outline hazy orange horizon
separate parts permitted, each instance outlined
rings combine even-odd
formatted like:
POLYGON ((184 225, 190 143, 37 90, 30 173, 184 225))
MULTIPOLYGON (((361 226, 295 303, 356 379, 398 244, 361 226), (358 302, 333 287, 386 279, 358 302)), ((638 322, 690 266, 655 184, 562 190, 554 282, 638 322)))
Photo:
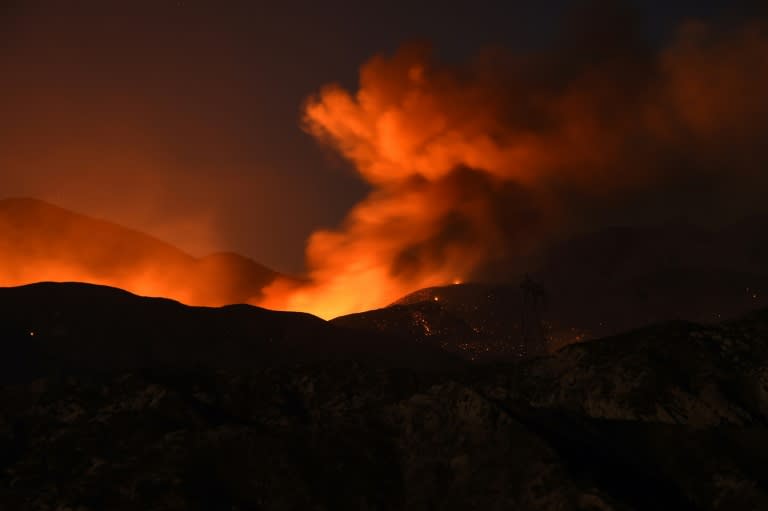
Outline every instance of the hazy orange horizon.
MULTIPOLYGON (((67 235, 65 227, 45 223, 50 232, 37 240, 5 241, 5 259, 0 261, 0 283, 14 285, 43 280, 91 282, 119 287, 142 295, 165 296, 193 305, 219 305, 235 296, 246 303, 274 309, 309 312, 327 318, 385 306, 418 289, 473 279, 486 265, 518 261, 532 254, 541 244, 581 221, 585 211, 600 211, 643 194, 675 187, 712 187, 715 194, 721 183, 737 182, 746 191, 766 184, 764 135, 768 120, 768 40, 765 23, 759 20, 724 28, 693 21, 680 27, 672 44, 657 51, 640 51, 628 42, 593 53, 570 55, 568 47, 535 54, 489 51, 462 65, 440 63, 424 45, 406 45, 391 56, 376 55, 362 66, 356 91, 330 84, 306 100, 303 111, 304 130, 349 162, 372 191, 351 209, 338 229, 317 229, 306 242, 306 279, 252 276, 244 284, 241 262, 205 263, 159 243, 139 254, 127 240, 111 240, 109 247, 99 246, 98 232, 67 235)), ((143 168, 140 162, 126 163, 126 168, 143 168)), ((267 242, 271 234, 253 233, 267 242)))

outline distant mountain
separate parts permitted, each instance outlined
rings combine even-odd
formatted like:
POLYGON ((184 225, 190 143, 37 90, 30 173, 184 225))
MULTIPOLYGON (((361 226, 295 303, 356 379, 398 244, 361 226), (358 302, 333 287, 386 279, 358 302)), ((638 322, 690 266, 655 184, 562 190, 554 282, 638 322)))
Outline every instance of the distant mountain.
MULTIPOLYGON (((656 228, 612 228, 578 237, 552 247, 530 272, 549 294, 543 316, 550 335, 551 349, 590 338, 607 336, 658 321, 678 319, 709 323, 736 316, 757 307, 768 307, 768 224, 764 218, 755 217, 717 232, 682 226, 668 226, 656 228)), ((411 337, 420 342, 441 347, 474 360, 491 360, 518 356, 522 351, 521 327, 522 305, 521 275, 513 284, 461 284, 417 291, 382 309, 336 318, 332 323, 349 327, 411 337)))
POLYGON ((44 281, 77 281, 114 286, 143 295, 171 297, 189 304, 215 306, 244 302, 261 297, 261 290, 279 275, 275 272, 251 260, 235 254, 216 254, 199 259, 191 256, 172 246, 142 233, 108 222, 91 218, 33 199, 7 199, 0 201, 0 285, 11 286, 44 281))
POLYGON ((613 228, 578 237, 551 249, 534 273, 535 277, 551 294, 549 318, 560 327, 575 327, 589 332, 591 336, 602 337, 657 321, 677 319, 709 323, 740 315, 755 308, 768 306, 768 217, 753 217, 717 230, 709 230, 683 225, 613 228))
POLYGON ((118 289, 86 284, 41 283, 15 288, 0 288, 0 381, 22 380, 51 374, 89 369, 107 371, 153 368, 251 369, 257 367, 310 363, 328 360, 350 360, 382 367, 438 368, 461 366, 460 362, 438 350, 378 334, 367 334, 336 327, 310 314, 272 311, 246 305, 233 305, 220 308, 189 307, 167 299, 139 297, 118 289))
POLYGON ((608 289, 656 273, 668 273, 672 270, 729 272, 747 274, 768 274, 768 217, 755 216, 717 230, 709 230, 689 225, 664 225, 652 227, 613 227, 575 237, 549 248, 543 255, 538 265, 531 269, 544 284, 565 289, 578 289, 591 288, 608 289))

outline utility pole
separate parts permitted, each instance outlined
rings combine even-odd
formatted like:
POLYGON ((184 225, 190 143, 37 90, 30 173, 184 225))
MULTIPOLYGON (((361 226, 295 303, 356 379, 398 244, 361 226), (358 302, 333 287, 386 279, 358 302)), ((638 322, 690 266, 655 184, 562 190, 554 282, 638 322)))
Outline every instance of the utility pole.
POLYGON ((521 325, 521 335, 522 341, 523 357, 536 356, 547 353, 548 340, 546 334, 546 330, 543 322, 542 315, 543 310, 546 306, 547 296, 546 292, 542 286, 534 281, 527 273, 521 285, 523 295, 521 325))

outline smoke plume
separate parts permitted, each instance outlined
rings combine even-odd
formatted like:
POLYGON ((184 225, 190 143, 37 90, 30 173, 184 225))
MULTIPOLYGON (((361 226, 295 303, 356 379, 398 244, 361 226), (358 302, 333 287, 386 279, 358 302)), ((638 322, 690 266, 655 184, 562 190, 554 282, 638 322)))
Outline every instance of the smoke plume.
POLYGON ((426 46, 406 46, 392 56, 375 56, 361 68, 357 92, 331 84, 307 101, 304 111, 305 130, 340 153, 372 187, 370 195, 354 207, 339 229, 314 232, 307 244, 308 285, 277 281, 265 291, 264 306, 313 312, 326 317, 383 306, 413 290, 478 277, 490 266, 526 260, 547 240, 607 214, 617 216, 659 197, 658 214, 697 215, 733 203, 745 203, 746 191, 765 184, 768 119, 768 38, 764 22, 724 28, 693 21, 682 26, 669 46, 654 51, 621 25, 564 38, 555 49, 522 54, 491 50, 462 66, 439 63, 426 46))

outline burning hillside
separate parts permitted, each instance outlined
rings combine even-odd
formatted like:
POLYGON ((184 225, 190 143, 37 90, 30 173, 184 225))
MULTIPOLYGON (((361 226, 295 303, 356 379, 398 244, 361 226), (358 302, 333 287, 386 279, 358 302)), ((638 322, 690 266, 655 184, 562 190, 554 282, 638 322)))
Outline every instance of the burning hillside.
POLYGON ((425 47, 407 46, 391 57, 376 56, 362 67, 358 91, 350 92, 332 84, 308 101, 304 118, 307 131, 342 154, 374 189, 367 198, 355 206, 340 229, 316 231, 308 242, 307 259, 311 284, 298 287, 278 280, 266 290, 265 307, 309 311, 326 317, 383 306, 416 289, 469 279, 491 265, 506 261, 511 265, 534 253, 542 242, 602 215, 616 218, 661 197, 663 215, 701 215, 732 200, 734 186, 748 190, 765 182, 765 135, 768 123, 768 40, 763 23, 725 29, 691 22, 681 27, 674 43, 658 52, 644 49, 630 32, 614 31, 610 43, 582 48, 578 45, 537 54, 486 53, 462 67, 439 63, 425 47))

